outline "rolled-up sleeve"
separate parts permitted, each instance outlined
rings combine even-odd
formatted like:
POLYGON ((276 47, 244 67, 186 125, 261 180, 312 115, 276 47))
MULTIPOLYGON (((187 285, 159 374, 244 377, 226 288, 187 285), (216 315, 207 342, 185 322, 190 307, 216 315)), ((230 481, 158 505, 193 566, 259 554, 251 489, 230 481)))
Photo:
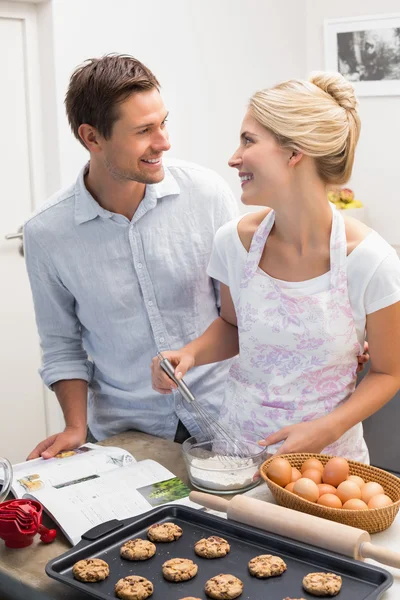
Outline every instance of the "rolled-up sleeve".
POLYGON ((42 366, 39 372, 45 384, 50 387, 59 380, 81 379, 90 382, 92 375, 92 363, 88 360, 88 356, 82 345, 81 327, 75 312, 75 300, 73 296, 60 280, 50 256, 41 246, 38 239, 41 235, 36 231, 32 230, 29 222, 24 228, 24 245, 26 265, 32 291, 36 320, 42 352, 42 366))

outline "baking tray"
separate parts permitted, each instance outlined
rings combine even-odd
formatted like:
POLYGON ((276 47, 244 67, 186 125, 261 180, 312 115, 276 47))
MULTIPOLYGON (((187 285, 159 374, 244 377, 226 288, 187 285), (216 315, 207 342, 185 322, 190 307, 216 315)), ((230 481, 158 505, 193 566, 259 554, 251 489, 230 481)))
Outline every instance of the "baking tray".
POLYGON ((128 575, 140 575, 150 580, 155 587, 151 600, 178 600, 187 596, 193 596, 205 599, 204 585, 208 579, 220 573, 228 573, 239 577, 245 585, 240 600, 281 600, 287 597, 314 599, 302 589, 302 577, 311 572, 334 572, 343 578, 342 591, 335 597, 344 600, 377 600, 393 583, 392 575, 385 570, 276 535, 197 510, 179 505, 170 505, 154 509, 137 517, 122 521, 114 520, 94 528, 82 536, 82 540, 71 550, 49 562, 46 567, 46 573, 53 578, 95 598, 104 599, 115 598, 114 585, 119 579, 128 575), (122 543, 135 537, 145 538, 149 525, 166 521, 175 523, 182 527, 184 533, 179 540, 171 543, 156 543, 157 551, 154 557, 146 561, 128 561, 121 559, 119 552, 122 543), (265 579, 256 579, 248 573, 247 562, 256 555, 269 553, 282 557, 287 565, 287 570, 282 576, 265 579), (96 557, 104 560, 110 565, 110 575, 104 582, 84 583, 75 580, 72 574, 72 567, 77 560, 96 557), (164 580, 161 570, 163 562, 174 557, 192 559, 199 566, 198 574, 191 581, 175 583, 164 580), (215 559, 204 559, 196 555, 193 548, 196 541, 211 535, 218 535, 226 539, 231 545, 231 551, 226 557, 215 559))

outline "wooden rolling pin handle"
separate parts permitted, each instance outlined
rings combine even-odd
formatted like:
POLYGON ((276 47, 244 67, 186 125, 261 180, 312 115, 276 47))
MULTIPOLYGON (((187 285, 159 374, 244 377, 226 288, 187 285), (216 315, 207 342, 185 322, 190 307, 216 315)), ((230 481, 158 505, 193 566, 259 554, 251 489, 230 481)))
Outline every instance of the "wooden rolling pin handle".
POLYGON ((194 502, 199 504, 204 507, 210 509, 217 511, 226 513, 228 509, 229 505, 229 501, 223 498, 209 494, 196 491, 191 491, 189 495, 189 499, 194 502))
POLYGON ((358 559, 362 559, 359 553, 359 549, 362 543, 371 540, 368 532, 339 523, 322 519, 318 517, 252 498, 236 495, 229 501, 217 496, 195 492, 190 492, 190 499, 208 508, 226 513, 229 519, 295 540, 358 559))
POLYGON ((369 542, 364 542, 360 545, 359 554, 364 558, 370 558, 375 560, 383 564, 391 566, 396 568, 400 568, 400 553, 392 550, 388 548, 382 547, 377 546, 369 542))

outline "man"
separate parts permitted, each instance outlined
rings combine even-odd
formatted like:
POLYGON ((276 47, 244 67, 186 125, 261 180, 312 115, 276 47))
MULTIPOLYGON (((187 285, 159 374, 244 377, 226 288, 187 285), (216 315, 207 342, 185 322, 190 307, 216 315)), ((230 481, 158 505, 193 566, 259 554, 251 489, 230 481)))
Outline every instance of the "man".
MULTIPOLYGON (((96 439, 100 440, 128 429, 135 429, 179 441, 200 431, 193 416, 176 390, 163 398, 151 388, 150 362, 153 356, 163 350, 182 346, 202 333, 218 314, 219 294, 217 284, 205 274, 214 235, 218 228, 237 214, 237 205, 228 186, 217 174, 198 166, 176 161, 164 165, 163 154, 170 149, 166 127, 168 114, 159 92, 159 83, 149 69, 131 56, 111 55, 89 60, 72 74, 66 97, 66 110, 73 133, 90 153, 90 160, 71 187, 57 193, 28 220, 24 229, 26 263, 32 290, 43 355, 41 375, 45 384, 54 390, 64 413, 66 429, 40 442, 27 458, 52 457, 60 451, 75 448, 86 441, 87 425, 96 439)), ((194 369, 187 378, 187 384, 204 407, 217 416, 229 366, 228 362, 194 369)))

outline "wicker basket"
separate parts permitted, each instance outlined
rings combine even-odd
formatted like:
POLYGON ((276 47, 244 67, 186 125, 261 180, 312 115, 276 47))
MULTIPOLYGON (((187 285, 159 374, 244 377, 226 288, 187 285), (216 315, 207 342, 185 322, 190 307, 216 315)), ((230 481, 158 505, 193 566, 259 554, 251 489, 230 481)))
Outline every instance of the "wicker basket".
MULTIPOLYGON (((392 524, 399 510, 400 504, 400 478, 380 469, 354 461, 348 460, 351 475, 357 475, 363 478, 365 482, 374 481, 381 484, 386 494, 393 500, 393 504, 387 507, 365 510, 352 510, 331 508, 316 504, 302 498, 271 481, 266 474, 269 466, 274 458, 273 456, 261 465, 260 472, 262 477, 266 482, 278 504, 288 508, 311 514, 323 518, 339 522, 368 531, 370 533, 377 533, 385 530, 392 524)), ((302 453, 281 455, 279 456, 288 460, 292 467, 300 469, 304 461, 309 458, 317 458, 324 466, 332 456, 320 454, 302 453)))

